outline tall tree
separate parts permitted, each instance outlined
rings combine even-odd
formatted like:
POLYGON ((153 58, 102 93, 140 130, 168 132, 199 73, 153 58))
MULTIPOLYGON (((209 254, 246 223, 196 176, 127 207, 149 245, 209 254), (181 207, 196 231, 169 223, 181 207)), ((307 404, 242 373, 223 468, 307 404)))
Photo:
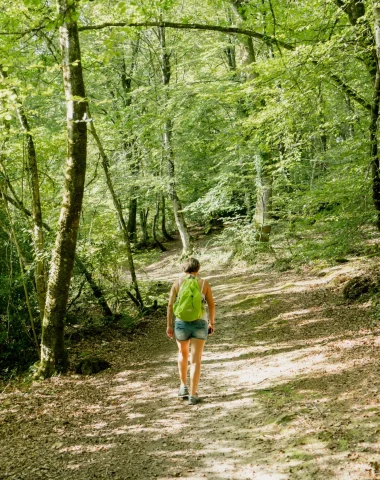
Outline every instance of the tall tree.
POLYGON ((158 27, 161 50, 161 63, 162 81, 164 88, 164 109, 165 113, 163 137, 163 141, 164 155, 166 160, 169 180, 169 195, 172 202, 175 221, 179 232, 182 244, 183 252, 185 254, 190 251, 190 237, 183 212, 181 203, 176 190, 175 170, 174 155, 172 143, 173 121, 169 114, 166 112, 168 100, 168 89, 171 75, 170 54, 166 44, 165 27, 158 27))
POLYGON ((62 58, 63 79, 67 112, 67 151, 64 194, 55 242, 50 267, 46 304, 42 327, 41 356, 41 362, 38 374, 43 377, 48 377, 57 372, 62 372, 66 371, 68 364, 67 354, 64 342, 64 321, 74 260, 84 188, 86 165, 87 143, 86 108, 85 89, 82 68, 80 46, 77 27, 77 2, 70 0, 57 0, 57 6, 61 25, 59 29, 59 36, 62 58))

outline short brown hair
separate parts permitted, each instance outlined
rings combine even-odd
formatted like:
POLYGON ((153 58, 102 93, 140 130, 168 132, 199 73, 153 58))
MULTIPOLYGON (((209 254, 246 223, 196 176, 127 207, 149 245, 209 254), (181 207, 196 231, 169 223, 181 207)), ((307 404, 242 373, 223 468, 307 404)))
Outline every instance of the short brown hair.
POLYGON ((200 262, 196 259, 192 257, 191 257, 187 259, 183 265, 183 269, 185 273, 193 273, 198 271, 200 267, 200 262))

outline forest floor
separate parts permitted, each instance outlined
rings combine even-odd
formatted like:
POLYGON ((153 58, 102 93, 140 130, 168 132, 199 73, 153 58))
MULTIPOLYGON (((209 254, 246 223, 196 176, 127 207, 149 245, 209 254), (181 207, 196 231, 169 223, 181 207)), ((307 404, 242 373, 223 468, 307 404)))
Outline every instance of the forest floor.
MULTIPOLYGON (((110 362, 112 368, 93 376, 68 375, 34 383, 27 388, 7 384, 0 393, 0 479, 110 479, 163 480, 175 478, 191 480, 380 479, 380 329, 368 302, 347 303, 342 296, 342 286, 350 278, 375 266, 374 260, 357 259, 339 266, 278 273, 264 266, 231 265, 217 248, 207 249, 201 246, 199 256, 203 267, 201 273, 212 285, 217 307, 216 333, 207 341, 199 393, 204 401, 195 407, 177 399, 178 385, 175 343, 166 337, 164 312, 144 322, 144 328, 132 338, 107 329, 101 338, 84 339, 75 349, 94 352, 110 362)), ((157 262, 142 269, 139 274, 154 281, 172 282, 178 275, 178 249, 173 245, 157 262)))

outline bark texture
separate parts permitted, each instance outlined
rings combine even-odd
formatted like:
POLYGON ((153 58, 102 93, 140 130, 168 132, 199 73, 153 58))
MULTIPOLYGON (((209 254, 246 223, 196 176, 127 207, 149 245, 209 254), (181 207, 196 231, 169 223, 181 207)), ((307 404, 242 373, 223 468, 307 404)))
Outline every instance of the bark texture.
POLYGON ((68 364, 64 341, 64 321, 74 261, 80 214, 82 206, 86 167, 87 143, 86 110, 85 92, 82 69, 80 49, 76 18, 75 2, 68 0, 58 0, 57 4, 59 16, 64 20, 58 32, 62 56, 63 79, 67 109, 67 151, 64 196, 58 226, 56 240, 52 255, 42 332, 40 376, 48 377, 57 372, 65 372, 68 364))

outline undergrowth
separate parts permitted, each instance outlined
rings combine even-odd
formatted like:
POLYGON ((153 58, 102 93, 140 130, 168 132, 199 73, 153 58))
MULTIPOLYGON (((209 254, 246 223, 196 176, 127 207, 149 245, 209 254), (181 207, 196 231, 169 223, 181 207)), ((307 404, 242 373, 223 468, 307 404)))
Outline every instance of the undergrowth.
POLYGON ((282 271, 304 265, 321 263, 325 265, 331 265, 348 261, 346 257, 361 256, 365 255, 370 256, 380 255, 379 234, 375 227, 359 218, 354 216, 324 215, 316 215, 313 221, 305 217, 291 218, 273 223, 269 241, 263 242, 258 240, 258 231, 254 224, 241 221, 229 221, 222 232, 214 239, 213 244, 224 248, 234 259, 243 260, 250 264, 266 262, 277 270, 282 271))

